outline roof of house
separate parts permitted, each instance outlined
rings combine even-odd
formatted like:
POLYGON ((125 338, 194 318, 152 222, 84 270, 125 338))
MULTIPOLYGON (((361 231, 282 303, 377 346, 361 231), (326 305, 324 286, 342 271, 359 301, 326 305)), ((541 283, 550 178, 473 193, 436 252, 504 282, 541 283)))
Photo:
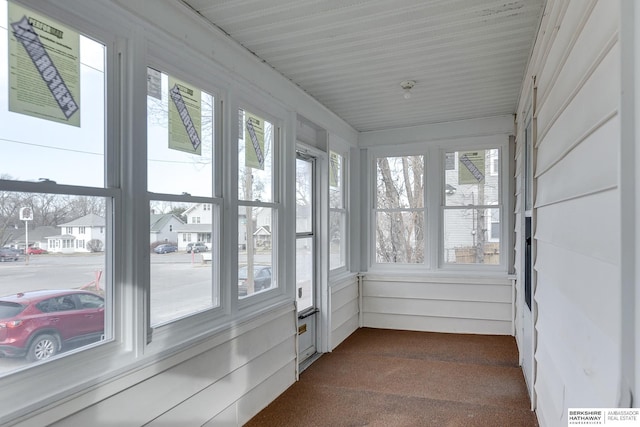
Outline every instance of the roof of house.
POLYGON ((59 224, 58 227, 86 226, 91 226, 89 227, 98 226, 105 226, 105 219, 98 215, 91 213, 84 216, 73 220, 67 223, 59 224))
POLYGON ((181 224, 175 228, 175 231, 180 233, 187 232, 212 232, 212 224, 181 224))
POLYGON ((173 214, 150 214, 150 232, 161 232, 166 225, 170 222, 172 218, 175 218, 180 224, 184 224, 180 218, 173 214))
POLYGON ((59 229, 53 226, 39 226, 32 230, 29 230, 29 241, 41 241, 48 238, 48 236, 54 235, 60 231, 59 229))

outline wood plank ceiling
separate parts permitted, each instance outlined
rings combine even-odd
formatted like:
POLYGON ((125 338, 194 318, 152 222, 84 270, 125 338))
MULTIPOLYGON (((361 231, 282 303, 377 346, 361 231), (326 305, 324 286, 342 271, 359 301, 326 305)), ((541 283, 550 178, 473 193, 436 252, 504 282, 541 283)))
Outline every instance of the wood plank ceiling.
POLYGON ((369 131, 464 119, 495 116, 514 113, 526 65, 540 21, 544 0, 200 0, 182 0, 186 4, 353 126, 357 131, 369 131), (400 82, 404 80, 415 80, 410 99, 404 99, 400 82))

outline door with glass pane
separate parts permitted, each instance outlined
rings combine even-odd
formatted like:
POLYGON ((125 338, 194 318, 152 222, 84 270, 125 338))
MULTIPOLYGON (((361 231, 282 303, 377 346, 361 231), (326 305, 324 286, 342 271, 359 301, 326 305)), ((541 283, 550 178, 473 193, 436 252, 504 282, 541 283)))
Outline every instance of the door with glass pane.
POLYGON ((316 286, 317 282, 316 273, 316 198, 315 159, 298 152, 296 162, 296 296, 298 316, 299 351, 299 363, 302 364, 317 352, 316 344, 317 336, 317 293, 316 286))

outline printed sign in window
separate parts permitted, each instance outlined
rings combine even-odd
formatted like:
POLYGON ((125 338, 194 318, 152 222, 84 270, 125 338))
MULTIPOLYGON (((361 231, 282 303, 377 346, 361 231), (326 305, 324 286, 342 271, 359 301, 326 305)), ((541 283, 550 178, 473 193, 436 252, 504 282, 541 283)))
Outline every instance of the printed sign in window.
POLYGON ((8 9, 9 49, 9 72, 10 76, 9 97, 9 111, 80 127, 80 83, 79 34, 51 19, 10 2, 8 9))
POLYGON ((169 88, 169 148, 194 154, 201 155, 201 91, 181 81, 169 76, 168 80, 169 88))
POLYGON ((246 126, 245 141, 245 166, 257 169, 264 170, 264 120, 257 116, 247 113, 246 112, 245 128, 246 126))

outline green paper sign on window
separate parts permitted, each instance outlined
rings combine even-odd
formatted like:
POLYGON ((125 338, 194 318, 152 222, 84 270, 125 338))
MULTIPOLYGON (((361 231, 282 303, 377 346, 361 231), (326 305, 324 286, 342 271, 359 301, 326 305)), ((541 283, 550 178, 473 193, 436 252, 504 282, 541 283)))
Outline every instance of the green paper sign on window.
POLYGON ((9 49, 9 111, 80 127, 80 81, 79 34, 51 19, 10 2, 8 7, 9 49))
POLYGON ((179 80, 169 76, 168 80, 169 90, 169 148, 197 155, 201 155, 201 141, 200 137, 201 131, 201 91, 179 80))
POLYGON ((459 184, 477 184, 484 181, 485 173, 485 150, 477 150, 475 151, 469 151, 459 152, 459 184))
POLYGON ((264 170, 264 120, 259 117, 245 112, 245 166, 257 169, 264 170))

